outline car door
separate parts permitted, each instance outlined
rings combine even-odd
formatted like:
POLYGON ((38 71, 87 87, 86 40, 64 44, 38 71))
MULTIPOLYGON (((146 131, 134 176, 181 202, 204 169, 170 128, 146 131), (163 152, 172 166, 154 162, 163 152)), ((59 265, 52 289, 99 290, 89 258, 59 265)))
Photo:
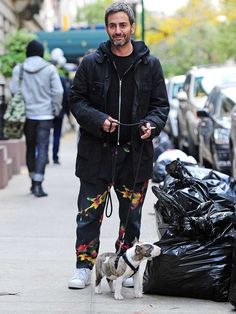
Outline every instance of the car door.
POLYGON ((230 116, 235 103, 226 95, 223 90, 220 94, 218 98, 219 100, 217 106, 217 110, 215 113, 215 121, 213 137, 212 142, 212 153, 213 165, 216 170, 228 173, 230 169, 229 143, 230 126, 231 122, 230 116))
MULTIPOLYGON (((182 144, 181 146, 183 140, 186 141, 187 137, 187 129, 186 112, 188 105, 188 104, 187 100, 183 100, 179 99, 178 121, 178 125, 179 141, 179 147, 182 148, 182 144)), ((191 74, 188 74, 185 80, 183 87, 183 92, 187 93, 185 94, 187 95, 189 94, 191 79, 191 74)))
POLYGON ((204 158, 209 162, 212 163, 211 144, 211 139, 213 135, 214 129, 214 122, 213 117, 214 117, 218 101, 219 101, 219 91, 218 93, 216 89, 213 89, 213 90, 210 94, 205 104, 204 109, 208 112, 209 116, 200 119, 199 126, 198 131, 199 129, 199 135, 201 138, 201 142, 203 153, 204 158))

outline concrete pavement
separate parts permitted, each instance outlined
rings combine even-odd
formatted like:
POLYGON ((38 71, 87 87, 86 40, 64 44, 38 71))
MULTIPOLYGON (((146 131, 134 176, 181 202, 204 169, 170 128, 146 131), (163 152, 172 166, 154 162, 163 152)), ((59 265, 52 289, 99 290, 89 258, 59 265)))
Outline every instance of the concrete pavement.
MULTIPOLYGON (((113 313, 124 314, 167 314, 171 313, 180 314, 193 314, 197 313, 222 314, 232 312, 232 306, 228 303, 219 303, 211 301, 154 295, 146 295, 141 299, 134 299, 132 289, 124 288, 125 301, 115 301, 110 293, 105 280, 103 282, 103 295, 94 295, 94 272, 92 280, 92 285, 82 290, 68 290, 67 285, 69 278, 73 275, 75 263, 74 247, 75 239, 75 219, 77 211, 76 205, 79 182, 74 175, 74 169, 76 150, 76 133, 68 133, 63 137, 61 145, 61 167, 49 164, 46 170, 46 176, 44 184, 45 189, 50 195, 45 198, 35 198, 29 191, 30 183, 27 173, 26 168, 22 168, 21 174, 14 176, 6 188, 0 191, 0 314, 52 314, 56 313, 67 314, 109 314, 113 313), (6 293, 19 293, 15 295, 6 295, 6 293)), ((141 235, 141 240, 154 242, 158 240, 156 229, 153 205, 157 200, 149 188, 143 209, 143 215, 141 235)), ((114 242, 117 236, 118 228, 118 220, 116 210, 116 200, 114 196, 114 211, 111 218, 104 218, 101 234, 101 252, 114 250, 114 242)))

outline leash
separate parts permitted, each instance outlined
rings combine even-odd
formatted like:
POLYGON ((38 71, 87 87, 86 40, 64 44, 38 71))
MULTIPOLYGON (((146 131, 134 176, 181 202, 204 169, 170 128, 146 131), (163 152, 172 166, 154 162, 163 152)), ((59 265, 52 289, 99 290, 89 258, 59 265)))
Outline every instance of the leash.
POLYGON ((131 210, 133 197, 135 192, 135 188, 137 183, 138 174, 140 169, 141 164, 141 160, 143 152, 144 141, 143 140, 141 147, 138 162, 137 168, 136 170, 134 182, 130 199, 130 202, 128 211, 125 224, 124 227, 124 231, 122 236, 120 240, 120 244, 117 253, 119 255, 121 251, 121 249, 124 243, 125 233, 126 235, 126 230, 128 223, 129 217, 131 210))
MULTIPOLYGON (((124 227, 124 231, 120 240, 119 248, 117 252, 118 257, 119 256, 123 245, 130 214, 132 206, 132 202, 135 191, 135 188, 137 183, 138 175, 140 170, 142 154, 143 154, 144 141, 142 141, 142 143, 139 155, 138 162, 135 175, 134 182, 132 189, 128 211, 124 227)), ((115 178, 115 172, 117 156, 118 153, 117 148, 118 144, 113 151, 112 164, 112 181, 110 185, 108 185, 107 189, 107 193, 105 198, 104 205, 105 214, 107 218, 111 217, 113 211, 113 207, 111 195, 111 188, 114 184, 115 178), (110 212, 108 212, 108 207, 110 203, 110 212)), ((114 122, 110 121, 109 134, 110 132, 112 127, 112 123, 115 123, 123 126, 132 127, 137 126, 141 126, 140 122, 138 123, 134 123, 128 124, 120 122, 114 122)), ((150 127, 153 129, 156 127, 150 127)))
MULTIPOLYGON (((108 185, 107 190, 107 191, 104 202, 104 209, 106 217, 109 218, 111 217, 113 210, 113 206, 111 194, 111 187, 114 185, 115 181, 115 176, 116 162, 118 153, 117 148, 118 144, 117 144, 113 152, 112 161, 112 180, 111 184, 108 185), (109 209, 109 203, 110 205, 110 212, 108 211, 109 209)), ((137 177, 139 170, 141 162, 142 153, 143 149, 143 143, 142 141, 141 149, 139 157, 138 166, 136 172, 134 183, 132 191, 130 204, 128 214, 125 225, 126 226, 124 230, 126 229, 128 223, 128 219, 129 213, 131 210, 132 200, 137 179, 137 177)), ((140 126, 144 123, 141 124, 140 122, 127 124, 128 123, 123 123, 118 121, 116 122, 110 121, 110 125, 108 133, 109 135, 112 127, 112 123, 114 123, 118 124, 122 126, 132 127, 136 126, 140 126)), ((108 147, 109 145, 109 136, 108 138, 108 147)), ((156 127, 151 127, 151 129, 155 128, 156 127)))

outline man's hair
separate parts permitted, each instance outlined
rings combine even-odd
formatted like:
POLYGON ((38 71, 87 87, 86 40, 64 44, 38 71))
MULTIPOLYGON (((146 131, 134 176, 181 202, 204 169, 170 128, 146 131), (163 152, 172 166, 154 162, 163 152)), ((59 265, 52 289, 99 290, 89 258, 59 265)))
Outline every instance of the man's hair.
POLYGON ((108 23, 108 16, 115 13, 119 12, 123 12, 127 14, 131 25, 135 22, 135 18, 134 13, 132 9, 127 3, 118 1, 113 3, 106 9, 105 14, 105 24, 107 27, 108 23))

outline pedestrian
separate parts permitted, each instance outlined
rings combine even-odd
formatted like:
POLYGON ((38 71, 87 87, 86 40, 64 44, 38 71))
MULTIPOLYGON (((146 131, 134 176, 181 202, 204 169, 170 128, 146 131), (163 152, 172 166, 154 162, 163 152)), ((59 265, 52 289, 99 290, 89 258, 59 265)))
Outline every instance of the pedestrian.
MULTIPOLYGON (((115 2, 106 9, 105 16, 105 25, 109 40, 101 44, 96 51, 84 57, 76 73, 72 86, 70 100, 72 113, 80 126, 80 136, 78 147, 76 166, 76 174, 80 179, 80 189, 78 197, 78 203, 76 251, 77 260, 75 273, 67 287, 77 289, 83 288, 90 283, 91 273, 98 253, 100 229, 105 208, 105 203, 109 195, 109 191, 112 185, 119 201, 119 216, 120 222, 118 238, 115 244, 116 252, 121 254, 127 250, 140 235, 141 211, 148 185, 148 180, 152 177, 153 165, 153 151, 152 138, 158 135, 165 126, 169 110, 169 104, 161 65, 158 59, 150 55, 148 47, 141 41, 135 41, 130 38, 135 31, 134 12, 125 2, 115 2)), ((124 283, 125 286, 132 284, 130 279, 124 283)))
MULTIPOLYGON (((26 115, 26 121, 24 129, 24 132, 26 140, 26 162, 32 185, 31 186, 31 192, 37 197, 43 197, 48 195, 42 188, 42 181, 44 180, 45 170, 47 162, 50 131, 54 117, 58 115, 61 109, 63 89, 55 66, 43 59, 44 53, 44 47, 38 40, 33 40, 26 46, 26 59, 23 65, 23 70, 22 93, 25 101, 26 115)), ((10 85, 11 92, 14 94, 19 88, 19 76, 20 66, 18 63, 13 70, 13 76, 10 85)))
POLYGON ((51 63, 55 65, 57 68, 63 88, 62 108, 58 116, 54 117, 53 124, 53 140, 52 151, 53 163, 56 165, 60 165, 59 154, 60 142, 62 130, 62 127, 65 114, 68 118, 68 121, 71 123, 69 105, 69 94, 68 83, 64 75, 59 71, 63 69, 63 67, 66 62, 63 51, 59 48, 56 48, 52 50, 51 55, 51 63))

